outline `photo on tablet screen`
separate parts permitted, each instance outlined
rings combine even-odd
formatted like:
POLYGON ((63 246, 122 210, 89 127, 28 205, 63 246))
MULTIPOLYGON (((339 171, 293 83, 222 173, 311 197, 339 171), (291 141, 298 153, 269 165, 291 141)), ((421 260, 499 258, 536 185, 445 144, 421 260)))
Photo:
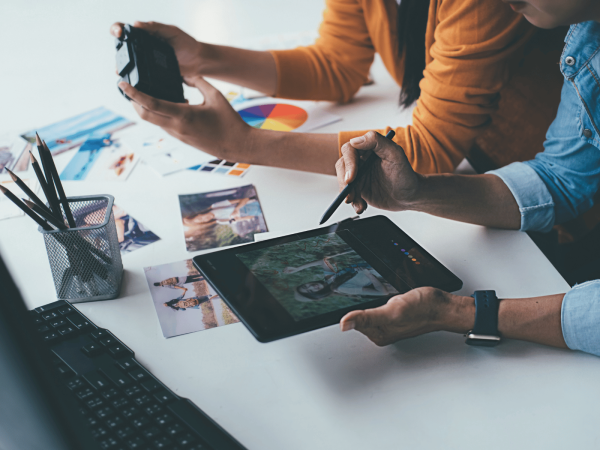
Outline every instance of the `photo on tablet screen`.
POLYGON ((257 250, 244 252, 236 255, 291 316, 297 321, 368 302, 377 298, 393 296, 399 292, 389 283, 335 232, 257 250))

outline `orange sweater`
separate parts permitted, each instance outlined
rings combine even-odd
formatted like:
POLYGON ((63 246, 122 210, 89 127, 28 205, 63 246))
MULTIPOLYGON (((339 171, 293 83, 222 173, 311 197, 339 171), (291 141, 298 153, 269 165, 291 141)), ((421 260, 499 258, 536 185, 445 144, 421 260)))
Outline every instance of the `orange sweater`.
MULTIPOLYGON (((497 167, 515 160, 528 159, 542 149, 543 137, 555 113, 560 97, 561 78, 557 67, 551 68, 559 59, 560 45, 553 51, 531 52, 536 31, 525 19, 499 0, 431 0, 425 41, 426 51, 426 66, 420 86, 421 94, 413 113, 413 124, 404 128, 396 128, 395 141, 402 146, 415 170, 422 173, 451 172, 462 159, 474 149, 483 150, 497 167), (532 65, 549 69, 536 80, 536 74, 512 78, 532 65)), ((366 81, 375 53, 379 53, 389 72, 401 86, 404 69, 403 59, 398 57, 396 30, 397 0, 328 0, 319 38, 314 45, 291 50, 273 51, 278 74, 277 97, 348 102, 366 81)), ((340 146, 351 138, 364 134, 365 130, 342 132, 338 135, 340 146)), ((389 97, 397 101, 397 92, 389 97)))

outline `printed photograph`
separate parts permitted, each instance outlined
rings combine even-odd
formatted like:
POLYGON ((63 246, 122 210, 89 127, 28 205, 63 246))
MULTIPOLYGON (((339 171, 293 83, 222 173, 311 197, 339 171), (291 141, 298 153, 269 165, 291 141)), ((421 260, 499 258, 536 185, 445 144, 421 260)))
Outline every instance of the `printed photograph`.
POLYGON ((116 227, 120 250, 123 255, 144 247, 161 239, 157 235, 147 228, 140 222, 135 219, 117 205, 113 205, 113 213, 116 227))
POLYGON ((389 283, 338 235, 334 233, 330 233, 268 248, 241 253, 236 255, 257 278, 282 305, 293 318, 297 321, 340 309, 358 305, 372 300, 397 294, 397 290, 389 283))
POLYGON ((186 248, 190 252, 245 243, 254 241, 254 234, 268 231, 256 190, 253 184, 236 188, 199 194, 183 195, 179 197, 186 248))
POLYGON ((100 181, 125 181, 139 160, 139 155, 128 147, 122 144, 119 139, 111 138, 111 134, 92 134, 88 140, 84 142, 69 162, 60 175, 61 180, 70 181, 79 181, 83 180, 100 181))
POLYGON ((235 323, 240 321, 214 291, 199 272, 194 267, 191 259, 178 262, 144 268, 147 281, 155 308, 164 337, 167 338, 235 323))
POLYGON ((35 133, 37 131, 41 139, 45 141, 53 155, 55 155, 76 147, 83 143, 93 134, 97 135, 110 134, 134 124, 135 123, 103 107, 100 107, 95 109, 75 116, 50 125, 26 132, 21 137, 33 145, 36 143, 35 133))
POLYGON ((30 159, 29 156, 29 151, 32 145, 25 141, 18 136, 9 133, 0 134, 0 174, 7 173, 5 169, 8 169, 14 172, 19 172, 26 171, 28 168, 30 159))

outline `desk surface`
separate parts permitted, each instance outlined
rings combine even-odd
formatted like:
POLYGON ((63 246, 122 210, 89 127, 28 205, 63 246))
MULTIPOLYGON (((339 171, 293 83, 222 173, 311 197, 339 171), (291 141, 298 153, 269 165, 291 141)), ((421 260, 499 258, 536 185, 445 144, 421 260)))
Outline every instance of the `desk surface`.
MULTIPOLYGON (((109 328, 136 352, 137 357, 178 394, 190 398, 250 449, 284 449, 577 448, 597 448, 600 443, 598 399, 600 359, 587 355, 512 340, 494 349, 468 347, 460 335, 433 333, 379 349, 356 331, 342 334, 335 326, 269 344, 258 344, 240 323, 169 339, 163 339, 141 267, 191 258, 184 245, 176 195, 237 186, 240 182, 189 172, 160 178, 147 167, 139 164, 125 183, 64 183, 68 195, 111 193, 120 205, 161 237, 161 241, 124 256, 125 275, 121 299, 77 306, 100 326, 109 328)), ((149 1, 70 2, 21 1, 4 6, 0 38, 7 49, 0 73, 3 106, 0 115, 2 128, 24 130, 103 105, 135 119, 133 111, 115 90, 113 47, 107 31, 113 20, 153 19, 177 24, 203 40, 231 44, 262 35, 315 30, 321 18, 322 1, 315 0, 285 4, 275 0, 149 1)), ((570 288, 525 234, 457 223, 417 213, 386 214, 464 281, 463 294, 492 287, 503 297, 521 297, 564 292, 570 288)), ((255 166, 242 181, 257 186, 270 231, 312 228, 338 190, 333 177, 255 166)), ((31 308, 51 301, 56 298, 41 236, 29 219, 19 218, 0 221, 0 250, 31 308)), ((396 108, 398 89, 378 61, 372 69, 376 84, 362 89, 351 104, 343 105, 321 105, 345 119, 318 132, 409 123, 411 113, 396 108)), ((353 215, 347 205, 336 212, 334 221, 353 215)), ((63 166, 69 155, 56 159, 63 166)), ((366 215, 381 213, 372 209, 366 215)))

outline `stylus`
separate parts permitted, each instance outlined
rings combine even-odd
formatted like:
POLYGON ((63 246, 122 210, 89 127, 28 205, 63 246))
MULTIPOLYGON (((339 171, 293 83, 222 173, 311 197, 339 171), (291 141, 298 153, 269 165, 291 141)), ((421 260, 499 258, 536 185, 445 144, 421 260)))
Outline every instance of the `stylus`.
MULTIPOLYGON (((357 174, 354 181, 346 185, 346 186, 339 194, 323 215, 320 220, 319 225, 325 223, 332 215, 337 209, 344 200, 349 194, 357 180, 365 173, 377 158, 376 152, 372 152, 366 160, 362 163, 358 169, 357 174)), ((386 134, 386 138, 392 140, 395 135, 395 131, 391 130, 386 134)))

